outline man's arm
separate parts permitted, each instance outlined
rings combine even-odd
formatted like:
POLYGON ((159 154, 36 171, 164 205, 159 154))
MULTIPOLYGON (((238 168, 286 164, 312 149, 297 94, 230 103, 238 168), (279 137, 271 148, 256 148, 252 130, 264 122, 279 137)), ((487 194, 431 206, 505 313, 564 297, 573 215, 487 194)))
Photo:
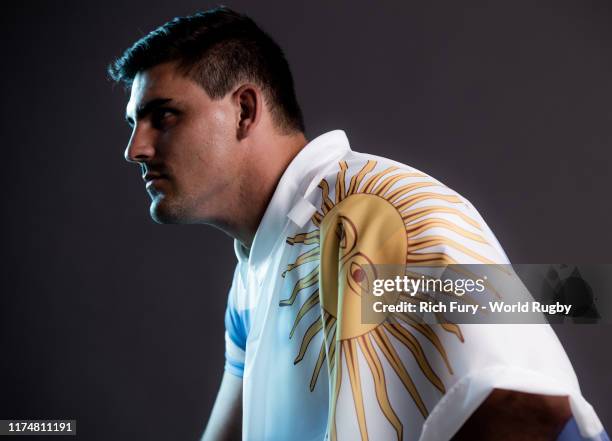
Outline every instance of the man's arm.
POLYGON ((532 394, 500 389, 495 389, 453 437, 453 441, 473 440, 494 441, 555 441, 565 424, 572 415, 567 396, 552 396, 532 394))
POLYGON ((201 441, 240 441, 242 429, 242 378, 225 371, 220 388, 207 425, 201 441))

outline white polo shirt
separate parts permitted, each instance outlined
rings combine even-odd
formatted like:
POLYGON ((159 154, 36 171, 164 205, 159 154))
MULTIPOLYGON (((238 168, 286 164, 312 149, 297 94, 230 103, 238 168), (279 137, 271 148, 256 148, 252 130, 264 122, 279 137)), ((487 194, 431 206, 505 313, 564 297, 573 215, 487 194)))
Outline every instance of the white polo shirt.
POLYGON ((351 151, 344 131, 336 130, 319 136, 302 149, 285 170, 257 230, 250 252, 235 241, 235 250, 238 261, 229 295, 226 316, 226 370, 243 378, 243 441, 397 440, 448 440, 495 387, 534 393, 569 395, 576 425, 583 437, 595 439, 604 430, 591 406, 582 397, 573 369, 552 329, 547 325, 364 325, 358 312, 356 286, 363 276, 362 265, 412 262, 509 263, 504 251, 476 209, 465 198, 419 170, 385 158, 351 151))

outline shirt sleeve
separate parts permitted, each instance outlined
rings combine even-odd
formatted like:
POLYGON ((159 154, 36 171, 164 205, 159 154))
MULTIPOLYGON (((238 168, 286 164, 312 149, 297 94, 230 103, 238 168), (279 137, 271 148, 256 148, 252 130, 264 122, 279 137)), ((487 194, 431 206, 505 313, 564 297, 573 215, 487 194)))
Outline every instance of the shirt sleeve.
MULTIPOLYGON (((582 434, 588 438, 600 432, 602 427, 594 411, 582 396, 572 367, 560 343, 549 325, 462 325, 443 321, 430 325, 406 316, 392 322, 366 323, 362 321, 360 282, 372 272, 365 269, 368 265, 453 264, 506 264, 507 259, 497 241, 473 206, 450 189, 442 188, 428 194, 409 193, 405 199, 398 199, 401 189, 390 191, 393 208, 376 198, 361 193, 334 208, 321 223, 321 294, 324 309, 337 319, 335 331, 325 335, 332 356, 329 380, 330 409, 327 439, 334 441, 365 439, 402 441, 407 439, 432 440, 449 440, 495 387, 531 393, 569 396, 573 413, 582 434), (392 210, 400 210, 401 218, 392 210)), ((384 199, 385 193, 381 191, 376 194, 384 199)))
POLYGON ((237 265, 231 287, 228 294, 228 298, 224 321, 225 323, 225 365, 224 370, 239 377, 243 377, 247 334, 248 336, 247 319, 248 314, 246 310, 241 310, 238 308, 239 278, 238 266, 237 265))

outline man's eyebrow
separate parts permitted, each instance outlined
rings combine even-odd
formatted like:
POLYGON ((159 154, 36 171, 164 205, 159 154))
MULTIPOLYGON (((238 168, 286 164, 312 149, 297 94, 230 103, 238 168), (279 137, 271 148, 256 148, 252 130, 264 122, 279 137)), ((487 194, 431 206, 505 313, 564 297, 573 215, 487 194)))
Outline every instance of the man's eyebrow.
MULTIPOLYGON (((155 98, 140 106, 136 110, 136 120, 139 120, 143 118, 153 110, 156 108, 168 103, 173 100, 170 98, 155 98)), ((130 116, 126 113, 125 118, 130 125, 134 123, 134 122, 130 116)))

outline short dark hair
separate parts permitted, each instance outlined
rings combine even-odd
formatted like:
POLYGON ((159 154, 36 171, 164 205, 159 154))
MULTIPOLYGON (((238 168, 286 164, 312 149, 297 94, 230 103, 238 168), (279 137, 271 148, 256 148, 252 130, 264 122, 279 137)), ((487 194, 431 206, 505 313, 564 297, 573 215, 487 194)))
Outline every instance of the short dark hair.
POLYGON ((153 31, 136 42, 108 66, 108 73, 114 81, 123 83, 128 89, 138 73, 165 62, 177 61, 179 68, 188 76, 198 82, 212 99, 221 99, 240 81, 252 81, 261 88, 275 123, 284 133, 305 132, 303 117, 295 94, 293 80, 288 63, 279 45, 248 17, 223 6, 188 16, 175 18, 153 31))

